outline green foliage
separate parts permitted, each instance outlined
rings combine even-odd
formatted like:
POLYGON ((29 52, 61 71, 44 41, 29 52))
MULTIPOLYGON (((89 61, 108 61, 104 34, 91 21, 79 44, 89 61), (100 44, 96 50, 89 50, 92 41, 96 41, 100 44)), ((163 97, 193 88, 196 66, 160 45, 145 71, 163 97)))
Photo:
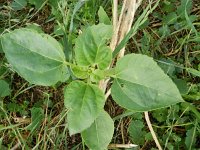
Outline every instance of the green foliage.
POLYGON ((173 80, 179 90, 181 94, 182 95, 186 95, 188 93, 189 87, 187 86, 187 82, 185 80, 179 79, 175 79, 173 80))
POLYGON ((171 80, 159 67, 153 60, 152 58, 139 54, 131 54, 124 57, 117 62, 115 70, 115 77, 114 82, 111 89, 111 94, 114 100, 121 106, 131 110, 140 111, 147 111, 159 108, 168 106, 180 102, 184 102, 177 88, 171 80))
POLYGON ((165 122, 167 120, 168 110, 164 108, 160 109, 159 109, 152 112, 153 117, 159 122, 165 122))
POLYGON ((23 116, 24 116, 28 114, 28 109, 27 111, 28 108, 28 104, 31 102, 27 101, 24 101, 23 103, 19 105, 17 102, 11 102, 6 105, 7 106, 6 109, 11 112, 17 113, 23 116))
POLYGON ((188 150, 192 150, 194 147, 194 145, 197 139, 196 138, 197 135, 196 134, 197 122, 196 122, 194 127, 188 130, 186 134, 185 143, 188 150))
POLYGON ((111 22, 106 12, 105 11, 101 5, 98 11, 99 22, 102 23, 109 25, 111 24, 111 22))
POLYGON ((75 15, 78 11, 83 5, 85 2, 86 1, 79 0, 76 4, 73 10, 73 13, 71 19, 69 32, 72 32, 73 28, 74 24, 73 26, 73 22, 75 15))
POLYGON ((128 128, 129 136, 130 134, 132 140, 135 144, 142 145, 143 145, 145 141, 145 137, 146 133, 143 129, 144 127, 144 123, 142 121, 138 120, 132 120, 130 125, 129 126, 129 130, 128 128))
POLYGON ((200 77, 200 71, 196 70, 192 68, 187 68, 186 70, 193 75, 197 77, 200 77))
POLYGON ((110 63, 112 58, 112 54, 110 48, 105 45, 106 41, 111 38, 112 34, 112 26, 108 25, 101 24, 97 25, 94 25, 90 27, 87 28, 77 39, 75 45, 75 50, 74 48, 75 54, 75 58, 78 65, 81 66, 90 67, 88 66, 95 67, 95 66, 100 69, 104 69, 107 68, 110 63))
POLYGON ((87 129, 81 133, 82 137, 83 137, 84 141, 86 144, 90 149, 99 150, 103 150, 107 148, 107 146, 110 142, 112 138, 114 131, 114 123, 113 121, 108 114, 104 111, 102 111, 91 126, 87 129))
POLYGON ((175 64, 176 63, 171 60, 170 60, 163 59, 159 61, 158 64, 165 73, 171 77, 173 77, 175 73, 176 69, 174 66, 175 64))
POLYGON ((33 107, 31 110, 31 124, 30 124, 25 128, 28 130, 30 130, 30 132, 34 132, 40 125, 42 122, 44 118, 44 110, 41 108, 33 107))
POLYGON ((29 24, 25 24, 27 25, 26 28, 29 29, 36 31, 39 33, 44 33, 41 28, 41 26, 35 23, 27 23, 29 24))
POLYGON ((3 53, 3 49, 1 43, 0 41, 0 43, 0 53, 3 53))
POLYGON ((45 1, 46 0, 28 0, 28 2, 36 7, 36 9, 38 9, 42 6, 45 1))
POLYGON ((50 5, 51 5, 56 8, 58 7, 58 3, 62 0, 49 0, 50 5))
POLYGON ((73 81, 66 87, 65 92, 64 98, 65 107, 69 109, 69 111, 67 117, 70 135, 74 134, 79 133, 91 126, 91 125, 94 121, 99 115, 99 114, 103 109, 105 102, 105 98, 103 92, 96 85, 88 84, 85 83, 81 81, 73 81))
POLYGON ((178 16, 177 15, 175 12, 171 12, 173 13, 169 13, 168 15, 163 18, 163 24, 170 25, 176 23, 177 21, 178 16))
POLYGON ((181 0, 181 5, 177 7, 177 12, 181 18, 184 18, 186 13, 189 14, 192 8, 192 1, 188 0, 181 0))
POLYGON ((0 98, 3 97, 10 95, 11 91, 9 87, 9 85, 6 81, 2 80, 0 80, 0 98))
POLYGON ((88 67, 73 66, 72 66, 71 68, 75 76, 80 79, 85 79, 89 77, 89 73, 91 72, 88 71, 88 67))
MULTIPOLYGON (((65 106, 68 110, 67 117, 68 127, 70 135, 82 132, 83 139, 90 149, 105 149, 108 145, 112 138, 114 128, 112 119, 103 110, 105 103, 105 97, 102 90, 95 84, 98 84, 100 80, 110 76, 115 79, 111 88, 111 94, 114 100, 120 105, 128 109, 139 111, 148 111, 171 105, 180 102, 184 102, 177 88, 170 78, 162 71, 153 59, 147 56, 139 54, 131 54, 124 57, 118 61, 115 68, 107 69, 112 60, 112 54, 110 48, 106 45, 107 40, 111 38, 112 34, 112 25, 99 24, 88 27, 76 40, 75 45, 75 55, 74 64, 70 63, 65 60, 65 55, 61 46, 55 39, 48 35, 31 29, 19 29, 3 35, 1 39, 3 50, 8 61, 16 72, 17 72, 29 82, 34 84, 48 86, 53 85, 60 81, 65 82, 68 78, 68 66, 70 66, 72 72, 77 77, 77 81, 73 81, 67 85, 64 91, 64 102, 65 106), (84 79, 83 81, 79 81, 78 79, 84 79)), ((31 109, 32 123, 26 128, 32 132, 36 130, 44 117, 42 109, 38 108, 31 109)), ((130 134, 135 139, 139 133, 144 136, 145 132, 141 131, 143 128, 140 121, 131 123, 140 126, 140 132, 136 132, 133 127, 130 126, 130 134)), ((145 142, 141 139, 137 139, 139 144, 145 142)))
POLYGON ((175 7, 172 1, 173 0, 167 1, 169 0, 165 0, 162 5, 162 10, 169 13, 174 11, 175 7))
MULTIPOLYGON (((108 43, 112 35, 112 28, 109 16, 111 12, 109 1, 83 1, 47 0, 49 1, 27 0, 22 6, 16 3, 24 0, 18 0, 11 3, 12 11, 4 6, 0 19, 5 17, 5 27, 1 24, 1 38, 0 51, 2 59, 0 66, 0 91, 7 91, 6 96, 10 96, 9 84, 15 97, 4 97, 0 105, 0 124, 4 124, 11 117, 11 125, 1 126, 2 135, 7 137, 0 138, 0 146, 7 139, 16 139, 8 142, 11 149, 17 138, 23 146, 35 144, 33 149, 48 149, 50 144, 54 145, 54 149, 59 149, 61 144, 68 149, 76 149, 82 145, 80 143, 74 147, 69 144, 67 134, 69 128, 70 135, 80 133, 84 144, 90 149, 106 149, 113 136, 114 124, 111 118, 103 109, 105 102, 105 97, 102 90, 98 86, 100 80, 111 78, 107 89, 111 88, 113 99, 122 107, 129 109, 113 119, 118 127, 118 120, 131 115, 132 120, 128 128, 128 133, 132 142, 144 147, 153 141, 144 121, 142 111, 149 111, 153 127, 158 137, 163 149, 197 149, 199 134, 199 124, 194 121, 200 118, 198 101, 200 98, 199 69, 199 39, 198 26, 199 22, 197 9, 192 10, 192 0, 182 0, 178 2, 174 0, 157 1, 154 6, 150 3, 145 7, 140 7, 137 14, 144 8, 143 12, 136 20, 131 30, 117 47, 112 55, 114 59, 120 50, 131 38, 130 45, 126 47, 128 53, 137 50, 140 54, 129 54, 115 63, 111 53, 108 43), (42 86, 32 90, 30 86, 36 86, 25 83, 19 77, 18 86, 13 79, 14 75, 13 70, 32 84, 48 86, 53 86, 53 88, 46 88, 51 96, 55 96, 57 101, 50 101, 54 104, 44 104, 43 100, 37 103, 39 95, 44 92, 42 86), (31 116, 31 123, 27 125, 13 125, 12 114, 23 117, 31 116), (64 94, 64 102, 66 109, 60 113, 58 109, 62 108, 62 103, 56 91, 57 87, 65 85, 64 94), (54 30, 50 35, 45 34, 40 28, 54 30), (26 17, 19 18, 20 11, 14 11, 23 9, 26 17), (171 105, 183 101, 181 94, 186 102, 172 106, 171 105), (12 31, 14 29, 26 25, 26 29, 22 28, 12 31), (113 60, 113 68, 107 69, 113 60), (34 5, 36 9, 30 8, 29 4, 34 5), (26 129, 30 134, 26 138, 26 129), (39 24, 29 24, 35 21, 39 24), (90 25, 98 22, 101 24, 95 25, 90 25), (4 79, 10 82, 5 84, 4 79), (136 113, 130 110, 141 111, 136 113), (41 134, 36 139, 38 132, 41 134), (99 20, 95 20, 98 14, 99 20), (39 23, 42 19, 43 24, 39 23)), ((118 135, 118 129, 112 141, 118 144, 118 135)), ((106 103, 106 110, 110 109, 106 103)))
POLYGON ((54 39, 50 36, 45 34, 40 34, 32 30, 24 29, 19 29, 10 33, 4 34, 1 41, 3 49, 7 58, 9 62, 15 70, 17 72, 29 82, 35 84, 47 86, 56 84, 59 81, 64 81, 68 78, 67 69, 65 65, 65 56, 62 49, 61 45, 54 39))
POLYGON ((25 6, 26 8, 27 2, 26 0, 14 0, 11 4, 12 9, 16 10, 15 11, 23 9, 25 6))

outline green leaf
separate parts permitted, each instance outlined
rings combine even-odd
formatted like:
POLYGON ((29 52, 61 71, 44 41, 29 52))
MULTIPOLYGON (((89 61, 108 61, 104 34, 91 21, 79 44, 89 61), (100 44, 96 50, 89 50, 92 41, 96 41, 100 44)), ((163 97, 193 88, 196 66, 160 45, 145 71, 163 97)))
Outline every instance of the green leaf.
POLYGON ((40 34, 32 30, 22 28, 9 33, 3 35, 1 40, 2 44, 3 50, 9 63, 12 65, 14 70, 28 81, 34 84, 48 86, 56 84, 59 81, 63 81, 69 77, 67 73, 67 68, 65 64, 65 56, 63 52, 62 48, 58 42, 50 36, 44 34, 40 34))
POLYGON ((27 2, 26 0, 14 0, 11 4, 11 6, 15 11, 23 9, 25 6, 26 8, 27 2))
MULTIPOLYGON (((0 53, 3 53, 3 50, 1 42, 0 43, 0 53)), ((1 37, 0 39, 1 41, 1 37)))
POLYGON ((100 69, 103 69, 107 68, 110 63, 112 59, 112 54, 111 50, 107 45, 106 47, 106 42, 112 35, 112 26, 110 25, 98 24, 100 25, 94 25, 87 28, 77 39, 75 45, 75 57, 76 61, 79 66, 96 66, 100 69))
POLYGON ((168 110, 165 108, 161 108, 163 109, 159 109, 152 111, 152 116, 159 122, 165 122, 167 119, 168 114, 168 110))
POLYGON ((82 79, 86 79, 88 76, 88 67, 73 66, 72 66, 71 68, 73 73, 77 78, 82 79))
POLYGON ((62 1, 60 0, 48 0, 49 4, 53 7, 57 8, 58 7, 58 3, 62 1))
MULTIPOLYGON (((193 17, 192 17, 189 15, 192 8, 192 1, 190 0, 182 0, 181 5, 183 5, 184 9, 184 16, 187 23, 187 26, 191 28, 191 31, 195 33, 197 36, 198 34, 198 33, 195 27, 192 22, 193 21, 193 17)), ((182 11, 179 15, 181 16, 179 17, 183 17, 181 15, 182 11)), ((179 10, 179 9, 180 8, 176 9, 179 10)))
POLYGON ((167 59, 162 59, 158 61, 158 64, 160 68, 164 71, 164 73, 172 77, 175 75, 175 70, 176 72, 175 67, 175 62, 171 61, 173 60, 167 59))
POLYGON ((109 25, 111 24, 111 22, 106 12, 105 11, 101 5, 98 11, 99 22, 102 23, 109 25))
POLYGON ((6 81, 2 80, 0 80, 0 97, 4 97, 10 95, 11 91, 9 87, 9 85, 6 81))
POLYGON ((169 36, 171 31, 170 30, 169 26, 167 25, 163 25, 163 26, 159 28, 158 33, 160 36, 164 37, 169 36))
POLYGON ((102 109, 103 109, 105 102, 105 98, 103 93, 101 89, 98 88, 98 86, 80 81, 72 81, 66 88, 64 92, 64 99, 65 107, 69 109, 69 111, 67 117, 70 135, 75 134, 81 132, 91 126, 91 125, 98 116, 102 109))
POLYGON ((144 55, 138 54, 129 54, 122 58, 118 61, 115 70, 116 76, 114 80, 113 84, 111 88, 111 94, 114 100, 121 106, 131 110, 140 111, 148 111, 168 106, 180 102, 184 102, 176 86, 172 81, 163 71, 152 58, 144 55))
POLYGON ((38 9, 42 6, 45 1, 46 0, 28 0, 29 3, 33 5, 38 9))
POLYGON ((191 128, 191 129, 187 131, 185 141, 186 146, 188 150, 192 150, 194 147, 194 146, 196 139, 196 127, 195 127, 191 128))
POLYGON ((84 4, 86 1, 84 0, 77 0, 79 1, 75 4, 71 18, 69 30, 70 34, 72 32, 74 24, 74 19, 75 15, 78 11, 84 4))
POLYGON ((26 129, 31 131, 32 132, 33 132, 39 127, 42 122, 42 121, 44 118, 44 112, 42 108, 38 108, 34 107, 31 109, 31 124, 26 127, 26 129))
POLYGON ((173 80, 179 90, 181 94, 182 95, 186 95, 188 93, 189 89, 189 88, 186 81, 181 79, 174 78, 173 80))
POLYGON ((133 143, 143 145, 145 141, 145 136, 146 132, 144 130, 143 132, 144 124, 142 121, 138 120, 132 120, 130 125, 129 126, 128 131, 130 135, 133 142, 133 143))
POLYGON ((199 34, 197 35, 196 35, 192 37, 189 39, 188 38, 188 42, 193 42, 200 43, 200 34, 199 34))
POLYGON ((96 69, 91 73, 90 78, 91 81, 96 83, 105 78, 105 72, 101 70, 97 69, 96 69))
MULTIPOLYGON (((6 65, 0 64, 0 77, 2 78, 8 70, 8 67, 5 66, 6 65), (2 76, 2 77, 1 76, 2 76)), ((2 63, 1 61, 0 63, 2 63)))
POLYGON ((177 21, 178 16, 177 15, 175 12, 173 12, 169 13, 167 16, 163 16, 163 23, 167 25, 170 25, 176 23, 177 21))
POLYGON ((197 107, 196 109, 196 106, 194 106, 191 104, 187 102, 183 103, 180 105, 182 106, 186 109, 190 108, 188 109, 192 112, 193 112, 198 120, 199 122, 200 120, 200 113, 197 107))
POLYGON ((114 130, 114 123, 113 121, 108 114, 104 111, 101 112, 101 113, 91 126, 87 129, 81 133, 82 137, 84 140, 86 144, 90 149, 95 150, 105 150, 110 142, 113 136, 114 130))
POLYGON ((33 30, 39 33, 44 33, 41 28, 41 26, 35 23, 26 23, 27 26, 25 27, 28 29, 33 30))
POLYGON ((190 13, 192 9, 192 1, 190 0, 181 0, 181 5, 177 7, 177 15, 178 13, 180 17, 184 19, 185 17, 185 13, 190 14, 190 13))
POLYGON ((162 10, 168 13, 173 12, 175 10, 175 6, 174 3, 173 3, 169 1, 164 1, 163 3, 162 10))
POLYGON ((192 68, 186 68, 187 71, 193 75, 197 77, 200 77, 200 71, 197 70, 192 68))
POLYGON ((23 114, 24 109, 26 106, 24 108, 24 104, 21 104, 20 106, 15 102, 11 102, 7 104, 7 108, 6 109, 11 112, 16 112, 14 113, 18 112, 16 113, 20 112, 18 113, 23 114))
POLYGON ((151 42, 153 39, 151 35, 147 32, 144 30, 143 32, 144 34, 142 38, 141 39, 141 49, 143 54, 147 54, 150 53, 150 48, 151 42))

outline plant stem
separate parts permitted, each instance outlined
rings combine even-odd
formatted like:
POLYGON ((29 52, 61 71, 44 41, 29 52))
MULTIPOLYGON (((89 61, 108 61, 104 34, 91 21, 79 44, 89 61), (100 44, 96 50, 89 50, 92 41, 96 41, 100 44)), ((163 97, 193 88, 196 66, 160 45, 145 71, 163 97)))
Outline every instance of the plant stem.
POLYGON ((70 66, 74 67, 77 66, 69 62, 65 61, 64 63, 66 66, 70 66))
MULTIPOLYGON (((138 0, 124 0, 122 8, 120 15, 119 20, 116 21, 116 19, 118 19, 117 15, 117 11, 116 9, 118 8, 116 0, 113 0, 114 5, 113 12, 113 19, 114 29, 113 27, 114 32, 113 36, 111 40, 110 47, 113 52, 117 46, 123 39, 129 31, 133 22, 135 14, 135 13, 137 9, 140 5, 142 0, 136 1, 138 0)), ((104 91, 105 91, 107 87, 108 81, 102 80, 101 80, 99 84, 99 87, 104 91)), ((122 51, 118 57, 119 60, 119 58, 124 56, 125 46, 126 45, 124 45, 121 51, 122 51)), ((109 68, 112 68, 115 60, 114 59, 109 68)))
POLYGON ((109 149, 122 148, 134 148, 138 146, 139 145, 131 144, 110 144, 108 148, 109 149))
POLYGON ((144 112, 145 116, 145 119, 147 123, 149 129, 155 142, 157 147, 158 147, 159 150, 162 150, 162 148, 160 144, 154 131, 151 123, 149 117, 148 112, 144 112))
POLYGON ((114 0, 113 3, 114 3, 113 6, 113 30, 115 31, 117 26, 118 16, 118 0, 114 0))

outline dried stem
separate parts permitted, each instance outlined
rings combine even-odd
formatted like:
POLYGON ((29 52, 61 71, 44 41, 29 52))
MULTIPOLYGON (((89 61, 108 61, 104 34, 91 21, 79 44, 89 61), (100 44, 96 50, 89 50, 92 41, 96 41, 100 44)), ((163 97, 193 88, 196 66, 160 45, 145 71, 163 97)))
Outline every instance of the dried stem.
MULTIPOLYGON (((120 16, 118 22, 117 19, 117 10, 118 0, 112 0, 114 1, 113 10, 113 24, 114 32, 113 36, 111 40, 110 47, 113 52, 116 47, 123 39, 130 30, 134 19, 135 13, 137 9, 140 5, 142 1, 143 0, 124 0, 120 16)), ((159 150, 163 150, 162 149, 154 131, 151 124, 149 117, 148 112, 145 112, 145 118, 150 131, 157 146, 159 150)), ((132 148, 132 146, 136 147, 135 146, 134 144, 111 144, 110 143, 109 148, 132 148)), ((102 80, 99 85, 99 87, 105 91, 107 86, 108 80, 102 80)), ((117 59, 118 59, 124 56, 125 51, 125 47, 123 47, 121 51, 119 53, 117 57, 117 59)), ((106 99, 107 99, 111 92, 110 93, 110 88, 106 94, 106 99)), ((110 69, 112 67, 113 63, 110 65, 110 69)))
POLYGON ((108 90, 105 95, 105 99, 107 99, 111 93, 111 89, 108 89, 108 90))
MULTIPOLYGON (((141 2, 141 0, 138 2, 135 0, 124 0, 119 20, 117 20, 118 18, 117 13, 117 9, 118 1, 116 0, 112 0, 114 1, 113 10, 113 28, 114 32, 113 36, 111 40, 110 47, 113 52, 116 47, 123 39, 129 31, 131 28, 134 18, 135 13, 141 2)), ((132 148, 137 146, 138 145, 130 144, 110 144, 108 148, 132 148)), ((103 80, 99 82, 99 87, 104 91, 106 90, 109 80, 103 80)), ((124 56, 125 47, 124 47, 119 54, 118 57, 119 58, 124 56)), ((107 99, 111 92, 110 89, 109 89, 106 94, 106 99, 107 99)), ((113 65, 113 62, 110 66, 111 69, 113 65)))
POLYGON ((20 149, 18 148, 22 145, 21 144, 19 140, 18 143, 15 144, 14 147, 13 147, 9 150, 15 150, 20 149))
MULTIPOLYGON (((119 19, 117 22, 118 17, 117 16, 118 1, 117 0, 113 0, 113 16, 114 32, 113 36, 111 40, 110 47, 113 52, 114 50, 118 44, 119 44, 129 31, 133 22, 135 13, 137 9, 140 5, 142 0, 139 0, 138 2, 135 0, 124 0, 122 8, 119 19)), ((105 91, 107 86, 108 81, 102 80, 101 82, 100 80, 99 87, 104 91, 105 91)), ((123 48, 118 56, 118 58, 123 57, 125 49, 126 48, 123 48)), ((110 69, 113 65, 113 62, 110 66, 110 69)))
MULTIPOLYGON (((136 0, 125 0, 123 6, 119 21, 118 28, 118 39, 117 44, 119 44, 123 39, 127 33, 131 28, 134 18, 134 17, 136 10, 136 0)), ((124 56, 125 48, 125 46, 119 53, 118 58, 120 58, 124 56)))
POLYGON ((112 149, 121 148, 133 148, 138 146, 139 145, 131 144, 110 144, 108 147, 108 149, 112 149))
POLYGON ((162 148, 160 144, 154 131, 151 123, 149 117, 148 112, 144 112, 145 116, 145 119, 147 123, 149 129, 155 142, 157 147, 158 147, 159 150, 162 150, 162 148))
POLYGON ((113 30, 115 33, 116 29, 118 20, 118 0, 114 0, 113 5, 113 30))

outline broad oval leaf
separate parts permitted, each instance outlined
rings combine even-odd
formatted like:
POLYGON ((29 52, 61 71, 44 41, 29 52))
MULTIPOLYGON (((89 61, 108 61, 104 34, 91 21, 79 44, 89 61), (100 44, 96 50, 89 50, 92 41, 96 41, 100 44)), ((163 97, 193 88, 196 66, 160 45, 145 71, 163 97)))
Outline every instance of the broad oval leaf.
POLYGON ((103 108, 105 103, 105 98, 103 93, 101 89, 98 88, 98 86, 92 84, 88 84, 81 81, 73 81, 65 88, 64 95, 64 99, 65 107, 69 109, 69 111, 67 116, 68 124, 70 135, 74 134, 79 133, 88 128, 92 124, 99 114, 103 108))
POLYGON ((13 66, 14 70, 31 83, 39 85, 50 86, 48 85, 53 85, 59 81, 65 80, 68 76, 66 67, 64 63, 65 61, 65 56, 63 52, 62 48, 58 42, 50 36, 44 34, 40 34, 32 30, 26 29, 19 29, 12 32, 3 35, 1 39, 3 50, 9 63, 13 66))
POLYGON ((2 80, 0 80, 0 97, 4 97, 10 95, 11 91, 9 87, 9 85, 6 81, 2 80))
POLYGON ((113 137, 114 129, 114 123, 113 121, 108 114, 104 111, 101 112, 101 113, 90 127, 81 133, 82 136, 86 144, 90 149, 95 150, 103 150, 107 149, 107 147, 111 141, 112 137, 113 137))
POLYGON ((115 70, 116 76, 113 84, 111 88, 111 94, 114 100, 121 106, 131 110, 140 111, 148 111, 159 108, 168 106, 180 102, 184 102, 176 86, 173 82, 163 71, 152 58, 144 55, 138 54, 129 54, 122 58, 117 62, 115 70))
POLYGON ((75 48, 75 57, 76 61, 79 66, 94 66, 96 65, 99 69, 103 69, 107 68, 110 63, 112 59, 112 53, 110 48, 106 46, 106 42, 112 35, 112 26, 110 25, 98 24, 100 25, 94 25, 90 27, 89 27, 76 39, 75 48))

